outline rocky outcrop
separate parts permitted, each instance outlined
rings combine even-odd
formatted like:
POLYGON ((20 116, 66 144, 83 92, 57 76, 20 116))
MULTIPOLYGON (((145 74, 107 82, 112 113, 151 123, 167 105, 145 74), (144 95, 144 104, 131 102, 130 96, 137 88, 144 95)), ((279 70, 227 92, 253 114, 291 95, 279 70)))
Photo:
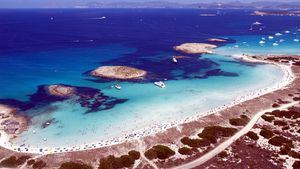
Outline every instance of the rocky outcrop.
POLYGON ((212 51, 215 47, 216 48, 218 47, 215 45, 203 43, 185 43, 178 46, 176 46, 173 48, 177 51, 189 54, 203 54, 212 53, 212 51))
POLYGON ((89 73, 93 76, 96 77, 112 79, 126 80, 135 79, 141 78, 146 76, 147 74, 147 72, 146 71, 130 67, 124 66, 102 66, 89 73))
POLYGON ((228 41, 226 39, 214 38, 210 38, 206 40, 209 42, 213 42, 224 43, 228 41))
POLYGON ((75 88, 73 87, 61 85, 49 85, 47 89, 49 94, 54 96, 63 97, 69 97, 75 94, 75 88))

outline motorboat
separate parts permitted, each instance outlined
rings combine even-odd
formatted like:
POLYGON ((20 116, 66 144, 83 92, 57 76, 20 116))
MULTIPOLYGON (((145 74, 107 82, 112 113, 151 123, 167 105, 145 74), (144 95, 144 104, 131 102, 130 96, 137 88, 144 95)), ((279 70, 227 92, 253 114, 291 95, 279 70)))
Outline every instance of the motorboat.
POLYGON ((292 41, 296 42, 299 42, 299 39, 295 39, 292 41))
POLYGON ((262 25, 262 23, 257 21, 252 24, 253 25, 262 25))
POLYGON ((286 31, 283 33, 289 34, 290 32, 291 31, 286 31))
POLYGON ((265 44, 266 42, 262 40, 258 42, 260 43, 258 44, 265 44))
POLYGON ((156 82, 154 82, 154 86, 155 85, 161 88, 165 88, 166 86, 164 82, 160 81, 156 82))
POLYGON ((113 86, 116 88, 114 89, 121 90, 122 87, 118 84, 117 84, 113 86))
POLYGON ((268 39, 274 39, 274 37, 273 36, 269 36, 268 39))
POLYGON ((273 46, 278 46, 279 44, 275 42, 274 44, 273 42, 273 46))
POLYGON ((173 56, 172 61, 174 63, 178 63, 178 61, 175 56, 174 58, 173 56))
POLYGON ((284 34, 279 33, 276 33, 275 36, 282 36, 284 34))

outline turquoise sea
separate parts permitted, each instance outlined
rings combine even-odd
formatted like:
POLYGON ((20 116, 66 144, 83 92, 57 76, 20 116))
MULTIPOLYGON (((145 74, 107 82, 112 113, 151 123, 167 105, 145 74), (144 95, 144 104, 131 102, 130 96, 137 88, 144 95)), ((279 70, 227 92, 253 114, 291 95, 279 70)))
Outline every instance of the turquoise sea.
POLYGON ((281 80, 284 75, 283 71, 274 65, 270 65, 247 63, 236 60, 228 55, 247 53, 252 54, 297 54, 300 46, 300 42, 295 41, 298 37, 299 17, 259 17, 250 15, 252 11, 232 10, 221 11, 219 16, 211 17, 201 17, 200 13, 217 13, 217 10, 189 10, 167 9, 163 10, 115 9, 55 10, 0 10, 0 34, 2 38, 0 45, 0 104, 8 104, 20 108, 20 113, 30 118, 29 129, 12 141, 19 145, 23 144, 35 147, 55 147, 91 143, 116 137, 157 124, 168 123, 205 113, 212 108, 219 107, 230 103, 238 97, 247 93, 270 86, 281 80), (52 84, 62 84, 99 90, 103 95, 104 105, 95 109, 83 106, 74 98, 56 101, 41 97, 38 87, 52 84), (87 72, 102 65, 122 65, 140 68, 149 71, 152 76, 142 81, 109 81, 105 79, 95 79, 89 76, 87 72), (190 55, 174 52, 173 46, 188 42, 203 42, 212 37, 231 39, 228 43, 219 45, 214 54, 200 55, 190 55), (173 55, 188 55, 190 59, 179 61, 178 66, 170 62, 173 55), (255 29, 249 32, 249 28, 256 20, 263 23, 263 30, 255 29), (161 89, 152 84, 158 80, 165 80, 167 88, 161 89), (116 90, 110 87, 117 83, 122 86, 122 90, 116 90), (267 39, 265 45, 260 45, 259 41, 263 38, 267 39), (285 39, 277 46, 272 45, 281 39, 285 39), (275 37, 276 32, 281 32, 283 36, 275 37), (50 126, 44 126, 45 122, 51 122, 50 126), (290 34, 284 34, 285 30, 289 30, 290 34), (267 36, 275 36, 270 41, 267 36))

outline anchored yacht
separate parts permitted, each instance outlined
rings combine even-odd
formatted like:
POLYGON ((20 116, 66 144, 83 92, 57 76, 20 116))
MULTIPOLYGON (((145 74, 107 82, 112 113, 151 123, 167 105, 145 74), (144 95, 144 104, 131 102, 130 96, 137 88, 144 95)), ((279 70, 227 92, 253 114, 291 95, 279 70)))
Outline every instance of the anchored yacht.
POLYGON ((121 90, 122 87, 118 84, 117 84, 113 86, 116 88, 114 89, 121 90))
POLYGON ((165 88, 166 86, 164 82, 160 81, 156 82, 154 82, 154 86, 155 85, 161 88, 165 88))
POLYGON ((177 57, 173 57, 172 60, 173 63, 178 63, 177 59, 175 58, 177 57))

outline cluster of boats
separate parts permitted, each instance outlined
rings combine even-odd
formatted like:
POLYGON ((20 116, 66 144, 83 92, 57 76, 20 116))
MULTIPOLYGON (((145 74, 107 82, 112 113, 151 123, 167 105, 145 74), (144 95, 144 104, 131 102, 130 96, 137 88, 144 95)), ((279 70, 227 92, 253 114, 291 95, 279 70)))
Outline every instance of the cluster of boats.
MULTIPOLYGON (((273 46, 277 46, 281 43, 285 41, 284 39, 279 39, 272 43, 273 46)), ((262 45, 266 44, 267 40, 267 39, 263 37, 259 42, 260 45, 262 45)), ((283 36, 283 34, 281 33, 276 33, 275 36, 278 37, 283 36)), ((268 36, 268 40, 272 40, 276 38, 273 36, 268 36)), ((292 40, 295 42, 300 42, 300 40, 296 38, 292 40)), ((290 31, 286 31, 283 33, 288 34, 290 33, 290 31)))
MULTIPOLYGON (((249 30, 253 31, 253 30, 257 29, 261 31, 264 28, 263 23, 257 21, 253 23, 252 23, 249 30)), ((267 43, 267 39, 270 40, 276 39, 274 38, 276 37, 279 37, 284 35, 282 34, 284 33, 276 33, 275 36, 275 37, 274 36, 268 36, 266 40, 266 38, 262 38, 259 42, 260 45, 263 45, 267 43)), ((277 46, 281 43, 284 42, 284 39, 280 39, 272 43, 272 46, 277 46)), ((288 30, 287 30, 283 32, 285 33, 284 34, 289 34, 292 32, 288 30)), ((300 42, 300 40, 295 38, 295 39, 292 40, 295 42, 300 42)), ((300 29, 297 31, 300 32, 300 29)))

